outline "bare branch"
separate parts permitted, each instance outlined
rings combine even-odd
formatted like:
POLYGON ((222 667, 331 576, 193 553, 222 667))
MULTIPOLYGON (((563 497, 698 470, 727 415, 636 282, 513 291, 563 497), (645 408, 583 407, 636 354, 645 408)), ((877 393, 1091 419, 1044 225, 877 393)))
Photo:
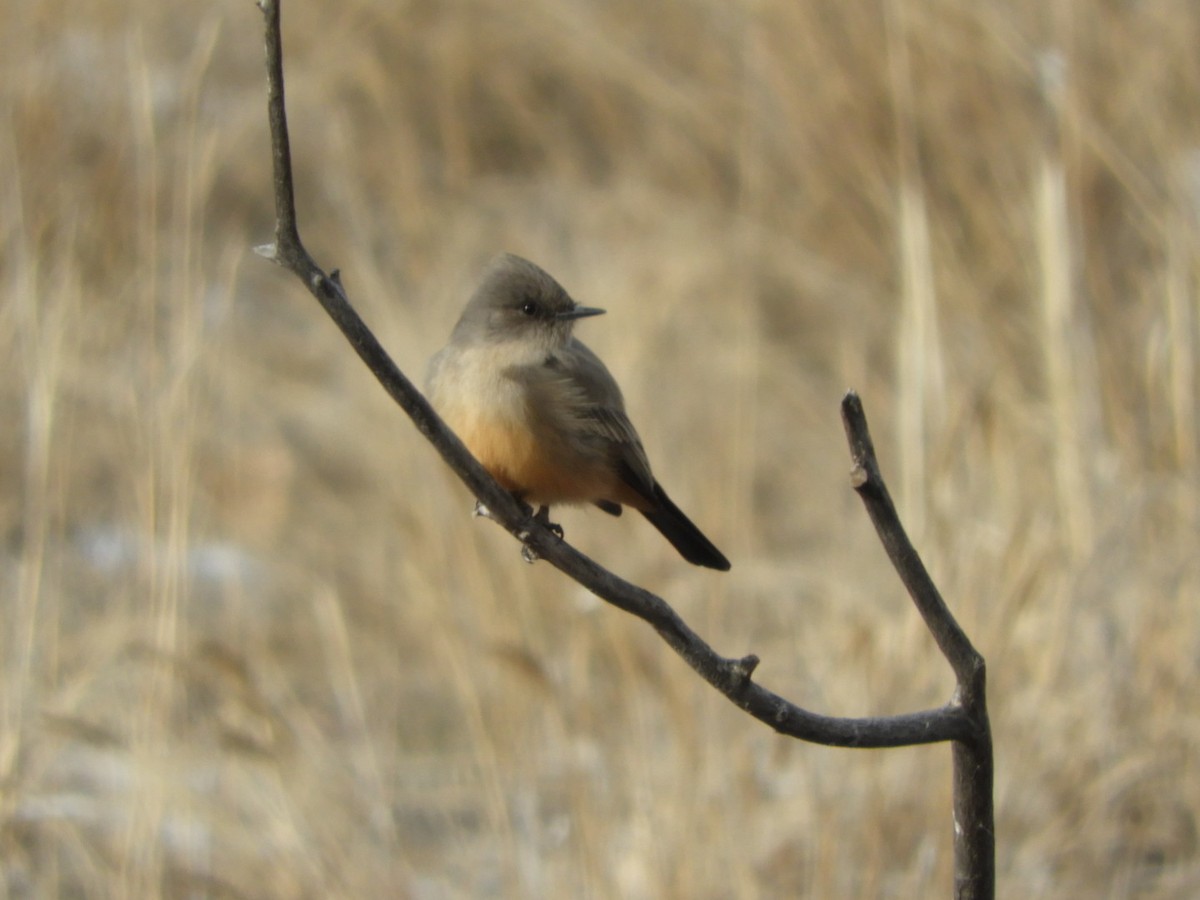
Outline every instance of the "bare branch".
POLYGON ((732 660, 719 655, 684 622, 665 600, 612 574, 544 527, 485 471, 395 364, 349 303, 339 280, 321 272, 301 243, 295 223, 291 165, 283 103, 282 58, 278 0, 263 0, 260 4, 266 18, 270 117, 275 168, 274 177, 277 224, 273 260, 301 278, 389 394, 408 415, 499 524, 528 546, 535 554, 615 606, 645 620, 704 679, 740 707, 779 732, 820 744, 856 747, 892 747, 963 739, 970 735, 970 723, 954 703, 938 709, 892 717, 836 718, 808 712, 752 681, 751 676, 759 661, 754 655, 732 660))
POLYGON ((266 34, 266 60, 268 71, 268 116, 272 142, 274 189, 276 209, 276 239, 274 244, 256 247, 258 253, 295 271, 299 266, 305 270, 304 281, 308 280, 316 266, 304 250, 297 229, 289 134, 287 125, 284 89, 282 44, 279 3, 274 0, 260 0, 259 5, 267 21, 266 34), (302 253, 302 259, 294 259, 287 254, 302 253))
POLYGON ((555 535, 492 479, 398 368, 350 304, 336 270, 327 276, 314 262, 299 239, 285 109, 279 0, 260 0, 266 24, 269 119, 272 137, 276 220, 275 243, 258 249, 260 253, 292 272, 303 281, 386 390, 496 520, 536 555, 613 605, 646 621, 701 677, 746 712, 781 733, 818 744, 864 748, 881 748, 954 741, 956 897, 986 900, 994 893, 994 848, 992 836, 992 755, 984 692, 984 663, 948 610, 903 531, 878 468, 861 403, 852 392, 843 400, 843 416, 854 462, 853 481, 900 576, 959 679, 955 698, 943 707, 898 716, 855 718, 830 717, 807 711, 752 681, 758 657, 723 658, 691 629, 665 600, 614 575, 555 535))
POLYGON ((983 661, 947 607, 900 523, 895 507, 880 472, 861 402, 857 394, 852 391, 847 393, 842 402, 843 421, 854 464, 851 477, 852 484, 861 497, 889 557, 943 654, 947 658, 960 682, 968 679, 983 661))
POLYGON ((955 699, 972 724, 970 736, 955 741, 953 753, 954 771, 955 896, 961 900, 986 900, 994 896, 994 817, 993 798, 994 758, 986 700, 986 670, 984 661, 950 612, 903 528, 880 471, 860 398, 853 392, 848 392, 842 402, 843 421, 854 464, 850 480, 863 502, 890 559, 941 650, 953 668, 957 681, 955 699))

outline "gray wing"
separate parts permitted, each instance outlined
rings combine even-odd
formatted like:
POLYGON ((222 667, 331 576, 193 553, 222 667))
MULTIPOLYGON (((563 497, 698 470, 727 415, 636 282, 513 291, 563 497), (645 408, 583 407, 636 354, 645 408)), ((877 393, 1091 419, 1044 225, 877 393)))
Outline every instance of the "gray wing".
POLYGON ((640 494, 653 499, 655 482, 640 438, 625 412, 623 396, 617 384, 600 359, 582 342, 573 339, 557 353, 559 359, 547 362, 570 380, 567 386, 577 429, 602 443, 618 467, 624 480, 640 494))

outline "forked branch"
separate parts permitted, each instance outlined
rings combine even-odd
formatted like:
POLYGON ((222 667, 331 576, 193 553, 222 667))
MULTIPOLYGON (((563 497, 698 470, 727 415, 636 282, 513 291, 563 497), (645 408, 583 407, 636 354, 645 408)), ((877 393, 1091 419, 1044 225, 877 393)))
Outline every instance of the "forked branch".
POLYGON ((954 698, 942 707, 897 716, 854 718, 830 717, 803 709, 752 680, 758 657, 724 658, 698 636, 665 600, 614 575, 549 531, 485 471, 400 370, 350 304, 336 271, 327 275, 305 250, 298 233, 285 106, 279 0, 260 0, 266 26, 269 119, 273 151, 276 216, 275 242, 256 250, 301 278, 385 389, 498 522, 534 553, 609 603, 646 621, 701 677, 745 711, 782 734, 824 745, 866 748, 894 747, 954 741, 956 897, 989 899, 994 893, 994 846, 992 834, 992 751, 984 694, 984 663, 953 619, 903 531, 879 471, 861 402, 853 392, 846 395, 841 408, 854 462, 852 482, 861 495, 893 563, 956 674, 959 683, 954 698))

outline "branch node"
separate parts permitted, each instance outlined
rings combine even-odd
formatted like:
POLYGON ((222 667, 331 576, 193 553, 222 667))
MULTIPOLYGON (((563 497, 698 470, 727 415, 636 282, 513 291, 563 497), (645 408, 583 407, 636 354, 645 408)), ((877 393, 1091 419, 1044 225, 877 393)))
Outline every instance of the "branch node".
POLYGON ((750 682, 753 674, 761 661, 755 654, 750 654, 731 662, 730 673, 733 678, 733 685, 736 690, 744 689, 750 682))
POLYGON ((851 471, 850 476, 850 482, 853 489, 858 490, 867 484, 870 479, 869 473, 866 467, 860 462, 856 462, 851 471))
POLYGON ((279 263, 276 243, 272 242, 267 244, 257 245, 252 249, 256 254, 264 258, 279 263))

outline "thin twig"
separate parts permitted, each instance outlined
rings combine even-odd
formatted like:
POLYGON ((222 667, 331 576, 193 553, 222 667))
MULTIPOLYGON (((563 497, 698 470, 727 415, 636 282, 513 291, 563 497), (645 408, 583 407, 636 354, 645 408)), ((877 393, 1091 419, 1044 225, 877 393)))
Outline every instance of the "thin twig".
POLYGON ((851 476, 852 484, 863 502, 889 557, 943 654, 947 658, 960 682, 968 679, 983 661, 949 610, 902 527, 896 510, 880 472, 861 402, 856 393, 848 392, 842 403, 843 422, 854 465, 851 476))
POLYGON ((865 506, 892 563, 941 650, 955 672, 957 683, 955 699, 971 724, 971 734, 955 741, 953 750, 954 797, 955 895, 960 900, 990 900, 994 895, 994 817, 993 796, 994 762, 989 720, 986 705, 986 669, 984 661, 952 615, 903 528, 880 471, 861 401, 855 392, 848 392, 842 403, 843 421, 854 464, 850 480, 865 506))

